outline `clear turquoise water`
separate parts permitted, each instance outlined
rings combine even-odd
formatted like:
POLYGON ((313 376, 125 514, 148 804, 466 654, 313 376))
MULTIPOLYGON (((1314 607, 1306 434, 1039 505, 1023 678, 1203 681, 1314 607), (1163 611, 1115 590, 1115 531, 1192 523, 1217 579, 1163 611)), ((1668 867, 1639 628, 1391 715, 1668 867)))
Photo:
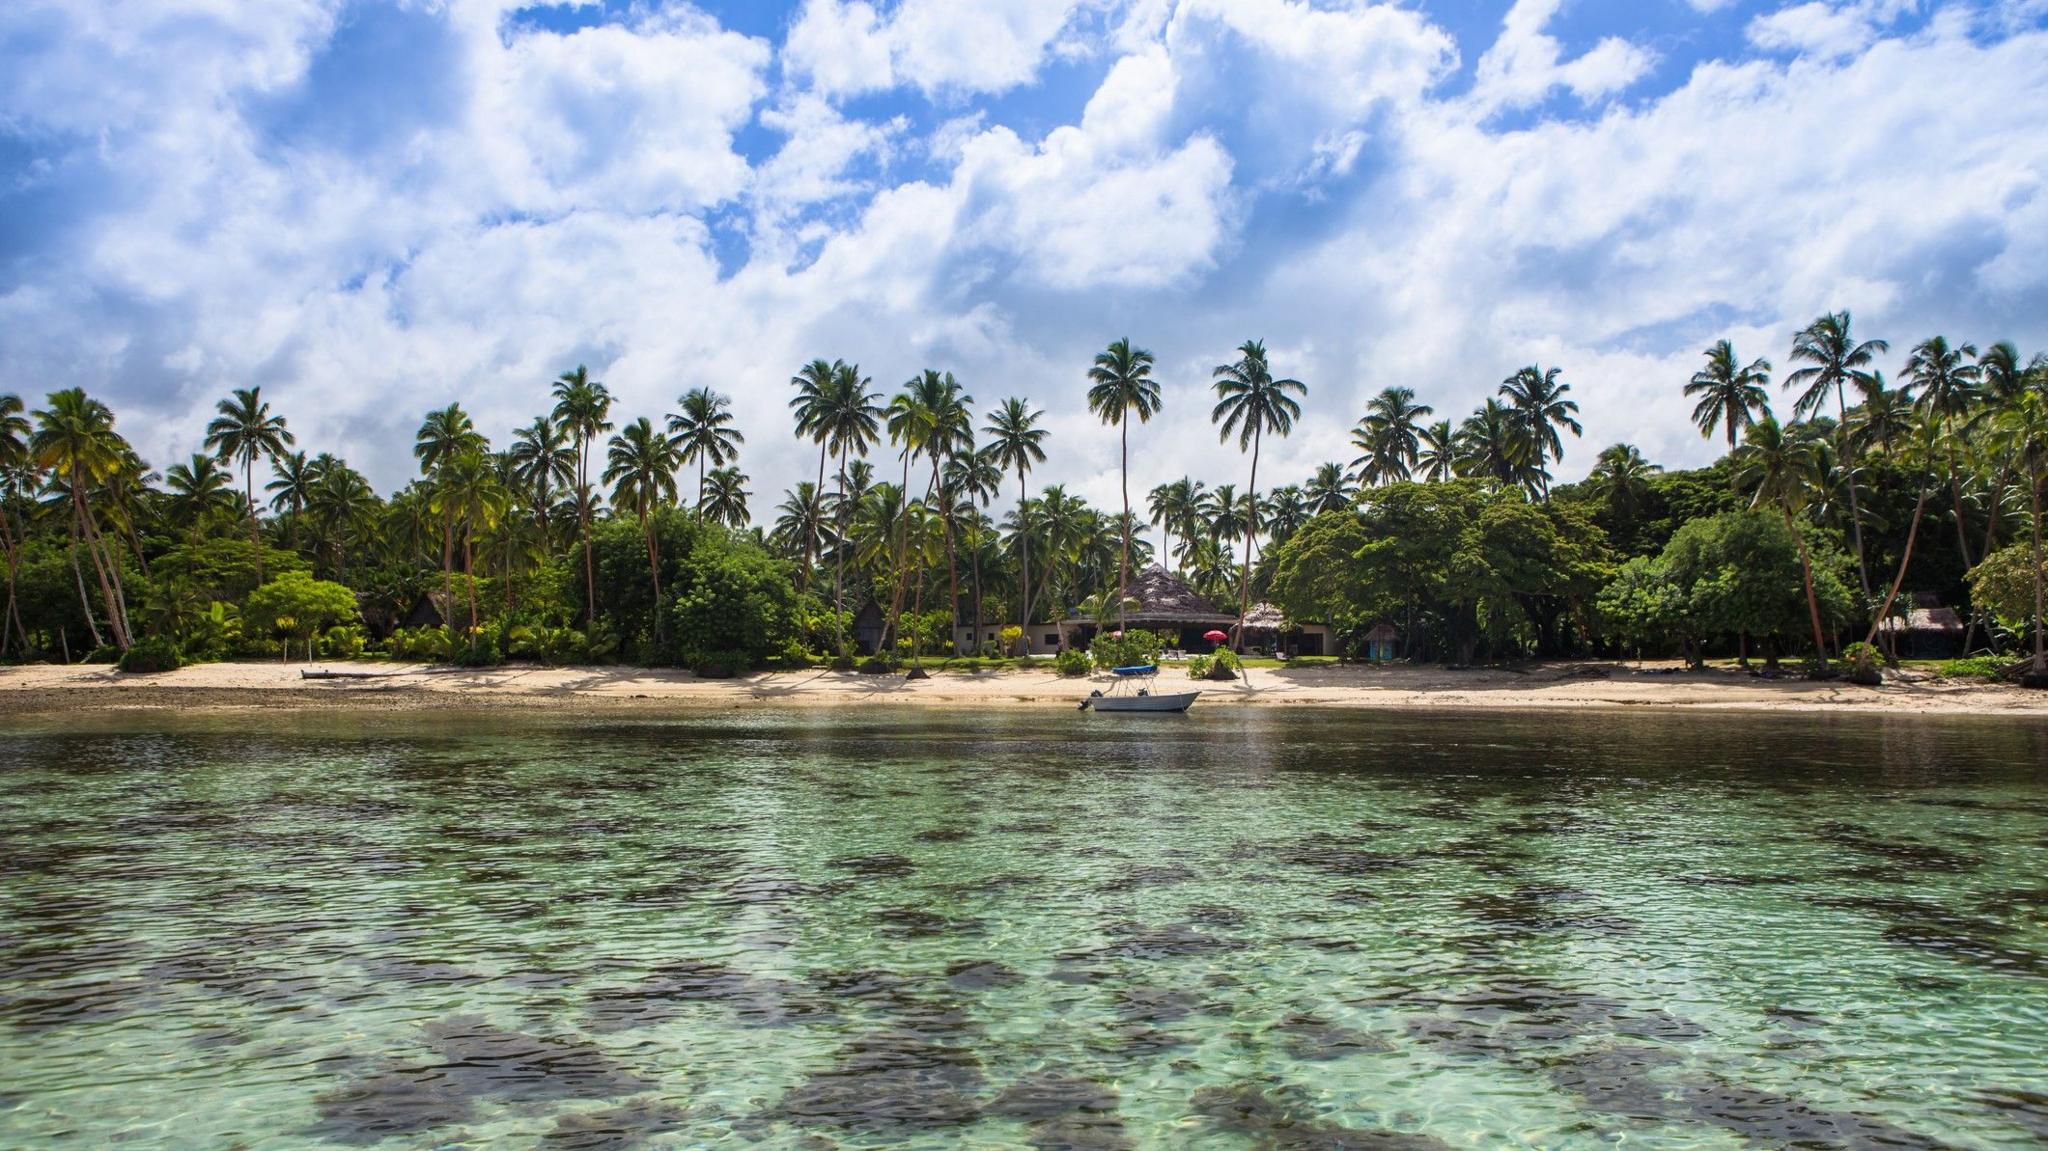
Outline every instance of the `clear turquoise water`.
POLYGON ((1444 1148, 2022 1148, 2048 1144, 2048 728, 2019 722, 1673 716, 1288 714, 1210 708, 1179 721, 1034 712, 977 718, 801 712, 588 726, 471 718, 94 721, 90 729, 0 727, 0 1145, 10 1148, 629 1147, 1444 1148))

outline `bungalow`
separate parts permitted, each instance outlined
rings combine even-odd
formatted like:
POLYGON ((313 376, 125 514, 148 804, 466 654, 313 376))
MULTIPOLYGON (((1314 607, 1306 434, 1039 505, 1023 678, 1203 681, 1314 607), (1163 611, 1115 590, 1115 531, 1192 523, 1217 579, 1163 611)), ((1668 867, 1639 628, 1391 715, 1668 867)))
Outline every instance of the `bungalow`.
MULTIPOLYGON (((989 622, 978 626, 962 622, 954 628, 954 639, 958 650, 974 653, 979 652, 985 645, 1000 648, 1002 629, 1016 625, 1014 619, 997 622, 989 622)), ((1026 648, 1031 651, 1050 652, 1058 649, 1060 642, 1059 626, 1051 622, 1040 621, 1032 623, 1026 631, 1026 648)))
MULTIPOLYGON (((1167 633, 1171 638, 1170 646, 1181 650, 1206 653, 1219 646, 1204 638, 1208 631, 1231 631, 1238 622, 1235 614, 1219 610, 1179 577, 1154 564, 1138 574, 1126 592, 1126 598, 1136 602, 1121 613, 1121 624, 1132 629, 1167 633)), ((1079 643, 1091 639, 1097 629, 1093 620, 1083 620, 1076 616, 1067 621, 1068 633, 1079 643)))
POLYGON ((1395 657, 1395 646, 1399 637, 1397 629, 1389 623, 1381 622, 1371 629, 1364 637, 1364 648, 1366 660, 1373 663, 1390 663, 1395 657))
POLYGON ((1277 606, 1262 602, 1250 608, 1245 617, 1245 645, 1288 656, 1326 656, 1335 652, 1335 632, 1328 624, 1289 622, 1277 606))
POLYGON ((1880 632, 1895 643, 1897 654, 1903 658, 1955 658, 1964 654, 1962 648, 1966 627, 1956 611, 1941 604, 1939 596, 1934 593, 1921 592, 1913 594, 1911 606, 1902 618, 1896 615, 1888 617, 1880 623, 1880 632))

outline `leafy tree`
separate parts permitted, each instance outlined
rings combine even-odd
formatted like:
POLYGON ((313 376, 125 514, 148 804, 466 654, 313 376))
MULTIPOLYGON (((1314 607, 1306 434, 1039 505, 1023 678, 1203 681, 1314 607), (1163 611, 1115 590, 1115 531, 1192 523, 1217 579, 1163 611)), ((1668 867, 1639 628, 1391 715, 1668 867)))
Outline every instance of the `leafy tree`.
POLYGON ((317 579, 304 572, 290 572, 278 576, 251 592, 242 609, 245 634, 276 635, 287 642, 292 639, 303 640, 333 625, 360 622, 355 593, 344 585, 317 579))
POLYGON ((789 567, 750 541, 714 532, 702 535, 681 566, 674 587, 674 601, 670 611, 682 663, 695 667, 714 662, 757 667, 770 656, 781 653, 798 634, 798 601, 789 567))

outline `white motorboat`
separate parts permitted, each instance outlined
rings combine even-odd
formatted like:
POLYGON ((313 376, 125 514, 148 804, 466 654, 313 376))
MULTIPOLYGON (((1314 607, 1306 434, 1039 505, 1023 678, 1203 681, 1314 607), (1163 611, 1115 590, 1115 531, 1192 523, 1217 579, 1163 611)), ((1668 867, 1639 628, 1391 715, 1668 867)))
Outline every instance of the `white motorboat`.
POLYGON ((1200 694, 1199 690, 1175 693, 1154 693, 1144 686, 1127 692, 1118 689, 1141 678, 1157 676, 1157 665, 1113 668, 1112 674, 1117 677, 1108 693, 1095 689, 1080 705, 1081 710, 1093 709, 1099 712, 1185 713, 1200 694))

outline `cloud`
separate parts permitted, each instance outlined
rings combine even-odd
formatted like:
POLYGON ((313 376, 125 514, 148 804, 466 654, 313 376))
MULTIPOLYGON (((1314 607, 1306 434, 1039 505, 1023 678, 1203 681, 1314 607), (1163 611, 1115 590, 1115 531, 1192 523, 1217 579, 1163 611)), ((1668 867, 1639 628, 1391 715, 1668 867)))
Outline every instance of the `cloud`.
POLYGON ((837 98, 906 84, 929 94, 1002 92, 1030 82, 1077 6, 1066 0, 978 0, 973 4, 948 0, 902 0, 886 12, 862 0, 806 0, 800 16, 790 31, 785 51, 785 66, 815 92, 837 98))
POLYGON ((1479 60, 1472 100, 1485 110, 1521 107, 1540 102, 1562 86, 1585 104, 1627 89, 1648 72, 1655 62, 1654 54, 1617 36, 1603 39, 1591 50, 1570 62, 1562 62, 1560 44, 1544 30, 1562 5, 1562 0, 1517 0, 1503 19, 1502 31, 1493 45, 1479 60))

